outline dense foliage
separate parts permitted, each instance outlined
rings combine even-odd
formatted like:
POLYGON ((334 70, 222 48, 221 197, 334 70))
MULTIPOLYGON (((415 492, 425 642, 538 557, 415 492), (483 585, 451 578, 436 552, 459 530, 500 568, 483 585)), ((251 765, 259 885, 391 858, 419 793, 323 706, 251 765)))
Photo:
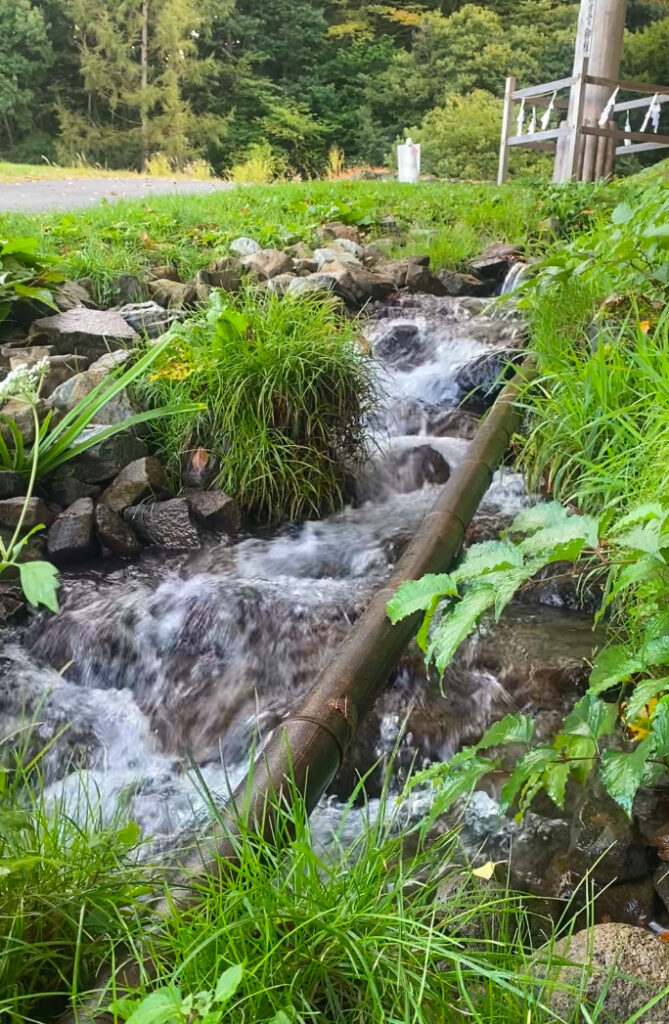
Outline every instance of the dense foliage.
MULTIPOLYGON (((355 0, 184 0, 119 0, 111 5, 99 0, 3 0, 0 8, 0 151, 13 160, 37 162, 44 158, 119 167, 154 167, 165 173, 203 157, 218 174, 247 159, 252 147, 267 146, 275 172, 309 174, 323 172, 331 145, 342 146, 349 163, 381 163, 409 127, 427 141, 426 170, 463 177, 489 175, 487 160, 462 167, 452 162, 455 154, 465 154, 479 137, 484 152, 493 152, 499 129, 494 116, 508 73, 528 83, 551 80, 570 73, 579 0, 497 0, 493 3, 463 3, 459 0, 397 0, 389 4, 370 4, 355 0), (436 125, 442 137, 439 146, 431 139, 436 125)), ((630 75, 658 82, 668 81, 665 8, 660 1, 632 0, 624 66, 630 75)))

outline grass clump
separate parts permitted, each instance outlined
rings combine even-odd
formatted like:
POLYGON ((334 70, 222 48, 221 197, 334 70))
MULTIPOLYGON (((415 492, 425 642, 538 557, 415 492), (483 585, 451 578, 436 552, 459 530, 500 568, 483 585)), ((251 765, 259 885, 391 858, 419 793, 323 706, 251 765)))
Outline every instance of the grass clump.
POLYGON ((206 403, 206 409, 198 414, 174 415, 168 423, 153 423, 153 441, 174 473, 178 474, 182 454, 198 446, 212 452, 221 464, 216 484, 237 499, 244 508, 265 522, 332 511, 344 499, 351 474, 367 454, 366 418, 375 401, 372 363, 356 345, 356 323, 338 317, 334 303, 308 297, 297 299, 246 292, 235 298, 215 292, 206 311, 171 329, 170 344, 138 389, 142 401, 151 407, 180 406, 185 401, 206 403))

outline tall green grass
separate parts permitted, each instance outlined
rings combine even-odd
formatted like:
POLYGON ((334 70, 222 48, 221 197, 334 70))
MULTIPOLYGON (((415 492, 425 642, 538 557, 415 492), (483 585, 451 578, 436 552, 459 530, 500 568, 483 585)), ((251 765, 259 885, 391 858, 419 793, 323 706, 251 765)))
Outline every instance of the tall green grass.
POLYGON ((334 302, 309 297, 294 299, 248 292, 234 299, 215 292, 207 311, 172 329, 170 344, 137 391, 149 407, 179 407, 185 402, 203 402, 207 408, 199 414, 176 415, 163 422, 153 421, 153 441, 176 475, 184 451, 200 446, 214 453, 221 462, 217 484, 263 521, 322 513, 338 506, 345 497, 348 479, 367 454, 366 418, 375 403, 372 363, 355 343, 357 324, 338 315, 334 302))

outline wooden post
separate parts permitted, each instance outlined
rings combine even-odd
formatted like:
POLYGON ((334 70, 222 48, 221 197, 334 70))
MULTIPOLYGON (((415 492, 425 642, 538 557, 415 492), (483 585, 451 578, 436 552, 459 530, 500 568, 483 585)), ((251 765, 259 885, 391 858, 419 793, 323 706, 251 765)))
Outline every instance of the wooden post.
POLYGON ((500 147, 498 177, 497 182, 499 186, 506 181, 508 174, 508 169, 509 151, 508 140, 513 132, 513 94, 516 88, 516 81, 515 77, 507 77, 506 82, 502 129, 500 147))
POLYGON ((588 59, 585 58, 579 71, 577 81, 572 87, 570 104, 569 123, 569 134, 566 146, 561 155, 562 159, 559 181, 570 181, 578 177, 582 152, 583 151, 581 129, 585 99, 586 79, 588 72, 588 59))

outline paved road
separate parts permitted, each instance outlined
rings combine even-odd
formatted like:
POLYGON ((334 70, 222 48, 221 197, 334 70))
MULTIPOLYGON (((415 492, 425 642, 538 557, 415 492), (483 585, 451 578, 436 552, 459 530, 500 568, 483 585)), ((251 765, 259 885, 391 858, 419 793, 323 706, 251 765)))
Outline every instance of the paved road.
POLYGON ((112 201, 120 199, 140 199, 162 194, 205 194, 229 189, 233 187, 231 183, 216 181, 180 181, 171 179, 107 177, 103 178, 27 181, 0 185, 0 213, 9 211, 38 212, 53 210, 66 210, 88 206, 105 199, 112 201))

